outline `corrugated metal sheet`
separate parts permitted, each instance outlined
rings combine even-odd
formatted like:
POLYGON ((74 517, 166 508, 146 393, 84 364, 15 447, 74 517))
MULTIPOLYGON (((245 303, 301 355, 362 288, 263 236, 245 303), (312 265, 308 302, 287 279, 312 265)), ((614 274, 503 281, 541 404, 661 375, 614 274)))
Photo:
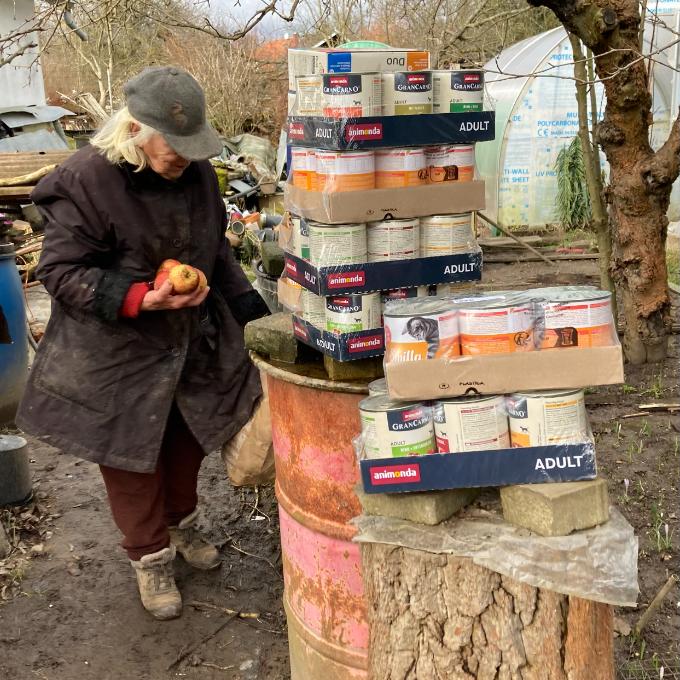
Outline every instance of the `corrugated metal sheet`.
POLYGON ((13 152, 43 151, 60 150, 67 149, 68 145, 63 140, 55 130, 53 124, 49 123, 31 126, 31 130, 12 137, 0 139, 0 153, 13 152))
POLYGON ((43 123, 50 123, 60 119, 64 116, 71 116, 75 114, 59 106, 34 106, 32 107, 0 108, 0 119, 11 128, 15 128, 43 123))

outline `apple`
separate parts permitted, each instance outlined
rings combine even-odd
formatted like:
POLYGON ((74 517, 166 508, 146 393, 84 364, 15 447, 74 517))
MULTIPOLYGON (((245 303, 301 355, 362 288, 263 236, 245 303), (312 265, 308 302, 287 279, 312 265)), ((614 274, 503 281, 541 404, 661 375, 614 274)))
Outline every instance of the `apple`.
POLYGON ((168 277, 173 286, 174 293, 179 294, 188 294, 194 291, 199 284, 199 275, 196 269, 187 264, 179 264, 170 269, 168 277))
POLYGON ((199 279, 198 286, 199 290, 204 290, 208 285, 207 277, 206 276, 203 271, 197 268, 195 268, 195 269, 198 274, 199 279))
POLYGON ((169 270, 159 270, 154 280, 154 284, 153 285, 155 291, 161 288, 161 287, 169 277, 169 270))
POLYGON ((169 272, 173 268, 180 265, 182 263, 175 259, 165 259, 160 265, 157 270, 157 274, 161 273, 161 272, 165 271, 169 272))

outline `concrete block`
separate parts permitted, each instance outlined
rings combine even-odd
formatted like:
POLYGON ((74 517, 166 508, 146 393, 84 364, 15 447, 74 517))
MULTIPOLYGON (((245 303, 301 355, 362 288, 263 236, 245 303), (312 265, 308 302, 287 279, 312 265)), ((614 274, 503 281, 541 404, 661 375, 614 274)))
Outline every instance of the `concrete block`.
POLYGON ((368 494, 364 493, 361 485, 356 485, 355 489, 361 503, 364 514, 390 517, 408 520, 416 523, 428 525, 435 525, 449 518, 461 509, 475 500, 482 490, 478 488, 392 494, 368 494))
POLYGON ((587 481, 510 486, 501 488, 501 499, 504 518, 509 522, 544 536, 564 536, 574 531, 594 527, 609 520, 609 502, 606 481, 601 479, 587 481))
POLYGON ((261 247, 262 267, 267 274, 271 276, 277 277, 281 275, 284 269, 285 264, 284 259, 284 252, 276 242, 262 242, 261 247))
POLYGON ((299 355, 299 344, 293 333, 292 318, 290 313, 279 313, 252 321, 246 325, 244 333, 246 348, 273 359, 288 363, 294 363, 299 355))
POLYGON ((340 362, 328 356, 324 355, 324 366, 330 380, 337 381, 356 381, 360 380, 369 381, 383 376, 383 368, 382 357, 377 357, 344 362, 340 362))

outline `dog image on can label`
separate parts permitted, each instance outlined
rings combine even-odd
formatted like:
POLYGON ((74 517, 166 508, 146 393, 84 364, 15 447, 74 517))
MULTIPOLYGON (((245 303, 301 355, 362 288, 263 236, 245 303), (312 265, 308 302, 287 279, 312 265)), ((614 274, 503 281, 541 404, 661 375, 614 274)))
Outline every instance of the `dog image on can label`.
POLYGON ((583 442, 589 441, 588 429, 583 390, 572 390, 570 391, 557 391, 518 393, 506 396, 506 407, 509 419, 512 448, 583 442))
POLYGON ((586 289, 579 291, 573 289, 561 291, 557 288, 552 294, 548 293, 542 305, 545 326, 541 349, 548 349, 573 346, 586 347, 596 347, 614 345, 616 339, 611 304, 611 293, 607 291, 591 290, 586 289))
POLYGON ((398 457, 429 454, 437 452, 431 408, 424 403, 406 403, 392 402, 384 395, 365 398, 359 405, 365 457, 370 458, 398 457))
POLYGON ((453 358, 460 355, 459 335, 456 311, 440 301, 429 302, 424 300, 416 302, 393 303, 387 306, 383 315, 385 330, 386 362, 394 362, 417 361, 438 358, 453 358))
POLYGON ((379 292, 363 294, 334 296, 326 297, 325 308, 326 330, 333 333, 338 334, 369 330, 381 327, 381 313, 379 292))
POLYGON ((381 75, 377 73, 329 73, 322 75, 323 107, 323 116, 331 118, 346 118, 376 116, 380 116, 382 111, 382 94, 381 75))
POLYGON ((510 440, 507 415, 505 409, 505 400, 503 396, 488 396, 435 401, 433 405, 434 426, 439 453, 451 453, 468 451, 493 450, 509 448, 510 440))
POLYGON ((474 145, 446 145, 435 147, 428 147, 425 151, 425 157, 428 175, 428 182, 435 184, 445 182, 457 181, 462 182, 474 180, 475 160, 474 145))

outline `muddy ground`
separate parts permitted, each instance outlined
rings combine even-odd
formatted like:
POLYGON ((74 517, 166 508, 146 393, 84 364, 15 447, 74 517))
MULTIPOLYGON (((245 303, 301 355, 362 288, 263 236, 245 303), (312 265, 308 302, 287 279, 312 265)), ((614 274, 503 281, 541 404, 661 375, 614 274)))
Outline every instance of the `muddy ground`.
MULTIPOLYGON (((180 677, 205 679, 282 680, 289 677, 276 505, 271 488, 236 492, 226 482, 218 456, 209 457, 201 473, 200 490, 207 531, 221 545, 222 567, 211 573, 194 572, 178 560, 177 575, 186 605, 182 619, 156 623, 140 608, 133 573, 118 545, 119 536, 109 516, 103 485, 96 467, 31 440, 31 464, 36 490, 36 504, 2 514, 5 525, 16 528, 11 537, 18 547, 10 559, 0 563, 0 680, 161 679, 180 677), (259 614, 257 618, 227 620, 227 614, 191 602, 259 614), (205 637, 206 641, 173 666, 179 655, 205 637)), ((600 474, 607 478, 612 499, 635 528, 640 543, 639 560, 640 599, 636 610, 617 610, 617 628, 626 634, 671 573, 678 573, 680 533, 678 520, 679 452, 679 418, 665 413, 639 416, 639 404, 678 399, 678 339, 676 335, 666 364, 627 369, 626 385, 590 390, 587 399, 596 439, 600 474)), ((615 644, 620 678, 657 678, 662 664, 665 678, 680 678, 679 596, 676 588, 655 615, 641 639, 619 633, 615 644)), ((521 287, 570 283, 597 283, 596 264, 592 261, 562 262, 555 271, 540 263, 489 265, 485 270, 484 285, 521 287)))

